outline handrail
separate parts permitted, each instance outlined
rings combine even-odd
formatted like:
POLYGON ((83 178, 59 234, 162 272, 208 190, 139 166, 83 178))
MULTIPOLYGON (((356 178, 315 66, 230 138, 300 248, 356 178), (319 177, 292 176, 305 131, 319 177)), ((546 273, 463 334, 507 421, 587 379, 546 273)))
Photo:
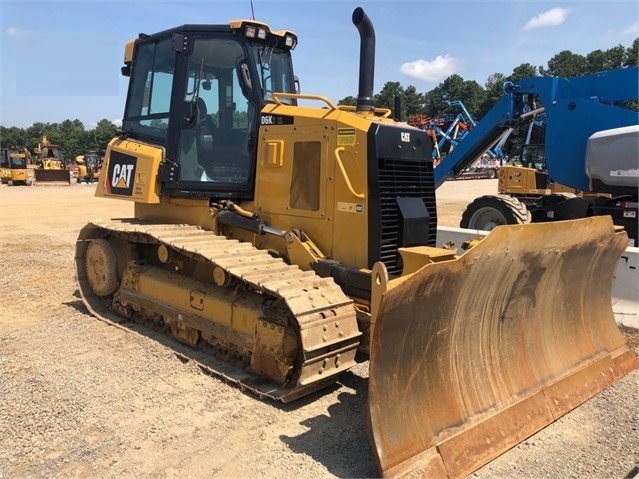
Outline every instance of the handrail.
POLYGON ((361 199, 365 199, 365 194, 356 193, 354 190, 349 178, 346 172, 342 161, 340 156, 340 152, 345 150, 345 147, 337 147, 335 150, 335 157, 340 170, 346 183, 346 185, 350 192, 356 197, 361 199))
POLYGON ((272 99, 279 105, 283 105, 279 98, 291 98, 298 99, 317 100, 326 103, 328 107, 332 110, 334 110, 338 108, 326 97, 320 95, 310 94, 284 93, 285 92, 272 92, 272 99))
MULTIPOLYGON (((385 108, 377 107, 379 108, 374 108, 373 113, 378 114, 383 118, 385 118, 389 117, 392 113, 392 112, 389 108, 385 108)), ((339 105, 338 104, 337 109, 352 112, 356 112, 356 107, 351 105, 339 105)))
MULTIPOLYGON (((316 100, 324 102, 332 110, 339 110, 352 112, 356 112, 356 107, 351 105, 334 105, 331 100, 324 96, 313 94, 303 94, 279 92, 272 92, 272 98, 275 103, 279 105, 284 105, 279 98, 288 98, 312 100, 316 100)), ((387 118, 391 116, 392 112, 389 108, 374 108, 373 113, 376 114, 382 118, 387 118)))

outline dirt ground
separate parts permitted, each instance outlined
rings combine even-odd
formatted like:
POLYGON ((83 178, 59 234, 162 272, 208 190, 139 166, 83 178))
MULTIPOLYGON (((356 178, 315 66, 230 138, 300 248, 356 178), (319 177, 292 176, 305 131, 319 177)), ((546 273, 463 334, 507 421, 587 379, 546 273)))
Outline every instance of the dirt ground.
MULTIPOLYGON (((12 187, 0 187, 0 295, 0 479, 19 477, 210 478, 252 477, 271 478, 377 477, 378 472, 367 437, 366 416, 367 362, 346 373, 338 386, 290 405, 261 401, 181 360, 165 344, 106 324, 89 315, 78 295, 73 262, 75 240, 81 227, 90 219, 130 217, 133 210, 130 202, 94 198, 92 185, 12 187)), ((475 473, 471 477, 488 478, 534 477, 569 478, 629 478, 636 474, 639 461, 639 371, 635 371, 621 381, 475 473)), ((496 180, 469 180, 447 183, 438 190, 440 225, 456 226, 469 199, 496 191, 496 180)))

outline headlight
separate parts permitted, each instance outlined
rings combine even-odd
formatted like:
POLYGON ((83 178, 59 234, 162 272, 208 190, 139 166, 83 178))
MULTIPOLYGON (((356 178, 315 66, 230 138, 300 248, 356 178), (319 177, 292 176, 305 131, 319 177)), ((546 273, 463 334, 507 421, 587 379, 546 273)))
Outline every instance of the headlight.
POLYGON ((295 38, 295 37, 288 35, 285 38, 285 45, 291 49, 291 50, 295 48, 297 42, 295 38))

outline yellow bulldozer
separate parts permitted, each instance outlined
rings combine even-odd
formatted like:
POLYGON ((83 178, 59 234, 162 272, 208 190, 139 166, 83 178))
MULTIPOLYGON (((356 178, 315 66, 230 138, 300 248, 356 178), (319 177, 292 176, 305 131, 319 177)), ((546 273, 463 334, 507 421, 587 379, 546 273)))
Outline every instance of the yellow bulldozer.
POLYGON ((80 294, 90 313, 105 321, 161 330, 199 351, 192 356, 200 365, 266 400, 289 402, 334 383, 357 361, 369 360, 368 404, 373 450, 383 476, 459 477, 468 474, 586 400, 637 366, 637 356, 627 345, 613 318, 610 291, 615 266, 629 239, 607 216, 553 223, 500 226, 459 257, 450 249, 436 247, 437 213, 430 137, 423 131, 392 119, 389 110, 375 107, 373 97, 375 35, 371 21, 360 7, 351 16, 361 38, 358 105, 337 106, 324 96, 300 93, 290 58, 299 38, 289 30, 275 31, 255 20, 237 20, 218 25, 186 25, 154 34, 143 34, 126 45, 122 72, 130 82, 121 132, 108 145, 95 196, 134 201, 134 218, 90 222, 78 234, 75 257, 80 294))
POLYGON ((66 162, 64 155, 60 149, 59 145, 53 144, 49 142, 46 136, 43 136, 42 140, 34 150, 37 159, 35 159, 37 167, 34 172, 36 184, 47 183, 54 183, 71 184, 71 171, 66 168, 66 162))

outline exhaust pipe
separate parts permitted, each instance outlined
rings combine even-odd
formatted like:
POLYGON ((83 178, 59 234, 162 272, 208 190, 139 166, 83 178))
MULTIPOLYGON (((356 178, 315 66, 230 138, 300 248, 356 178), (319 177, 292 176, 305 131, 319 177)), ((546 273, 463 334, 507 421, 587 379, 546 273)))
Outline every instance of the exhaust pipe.
POLYGON ((374 110, 373 86, 374 78, 375 46, 375 34, 373 26, 370 20, 361 7, 357 7, 352 14, 353 23, 357 28, 361 37, 360 50, 359 79, 359 89, 356 107, 356 112, 365 112, 374 110))

